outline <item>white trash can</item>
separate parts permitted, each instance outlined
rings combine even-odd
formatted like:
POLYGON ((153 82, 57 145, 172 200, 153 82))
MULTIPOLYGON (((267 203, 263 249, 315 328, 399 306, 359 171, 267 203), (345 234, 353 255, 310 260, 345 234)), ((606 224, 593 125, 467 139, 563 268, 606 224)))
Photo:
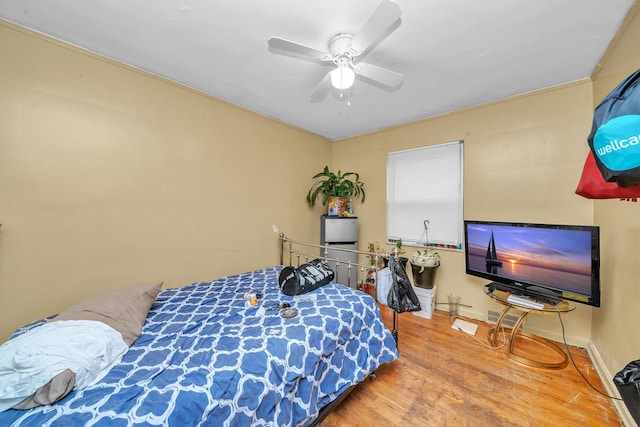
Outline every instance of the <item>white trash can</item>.
POLYGON ((434 306, 434 299, 436 291, 436 286, 434 285, 432 289, 427 289, 413 286, 413 288, 419 300, 421 306, 421 310, 412 312, 415 315, 429 319, 433 318, 432 317, 434 306))

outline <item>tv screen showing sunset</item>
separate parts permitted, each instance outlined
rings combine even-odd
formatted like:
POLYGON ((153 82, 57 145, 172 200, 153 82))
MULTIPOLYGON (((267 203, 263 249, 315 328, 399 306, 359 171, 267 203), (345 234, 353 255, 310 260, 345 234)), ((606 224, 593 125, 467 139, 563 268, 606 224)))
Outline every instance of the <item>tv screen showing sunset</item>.
POLYGON ((587 230, 484 224, 467 224, 467 244, 468 268, 475 271, 526 283, 575 293, 581 295, 591 295, 592 248, 591 233, 587 230))

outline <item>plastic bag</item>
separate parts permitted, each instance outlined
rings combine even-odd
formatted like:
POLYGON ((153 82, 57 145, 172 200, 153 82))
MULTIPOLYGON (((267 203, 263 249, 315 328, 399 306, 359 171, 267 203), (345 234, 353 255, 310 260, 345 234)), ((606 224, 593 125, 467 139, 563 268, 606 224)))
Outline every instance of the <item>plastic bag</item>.
POLYGON ((614 376, 613 380, 629 411, 636 422, 640 424, 640 359, 629 363, 620 371, 614 376))
POLYGON ((377 281, 376 279, 377 287, 376 289, 377 293, 376 298, 380 304, 384 306, 388 306, 388 295, 393 283, 391 271, 387 266, 377 273, 377 281))
POLYGON ((389 269, 391 270, 392 284, 387 297, 388 306, 398 313, 421 310, 420 302, 409 280, 404 267, 402 264, 396 261, 394 256, 391 256, 389 260, 389 269))

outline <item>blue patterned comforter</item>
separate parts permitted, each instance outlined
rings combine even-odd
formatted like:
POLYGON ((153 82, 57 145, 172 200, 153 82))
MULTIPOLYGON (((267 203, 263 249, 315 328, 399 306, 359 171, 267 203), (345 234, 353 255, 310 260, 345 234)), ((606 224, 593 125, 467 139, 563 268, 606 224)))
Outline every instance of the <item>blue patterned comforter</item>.
POLYGON ((289 426, 309 424, 318 416, 319 410, 352 385, 363 380, 380 365, 398 358, 394 339, 382 322, 375 300, 365 293, 332 283, 308 294, 290 298, 278 290, 277 280, 281 266, 161 291, 149 314, 141 335, 118 364, 98 383, 82 390, 72 392, 56 404, 23 411, 9 410, 0 414, 0 426, 147 426, 154 425, 177 426, 289 426), (282 318, 278 310, 268 310, 279 302, 298 308, 299 314, 292 318, 282 318), (249 305, 244 297, 246 292, 259 292, 263 294, 257 307, 249 305))

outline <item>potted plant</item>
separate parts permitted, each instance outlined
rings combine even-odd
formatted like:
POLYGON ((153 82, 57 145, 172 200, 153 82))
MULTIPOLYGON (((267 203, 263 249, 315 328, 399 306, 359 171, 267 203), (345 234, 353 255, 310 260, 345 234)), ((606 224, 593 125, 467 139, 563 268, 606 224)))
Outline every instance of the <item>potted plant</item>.
POLYGON ((411 264, 414 281, 414 285, 421 288, 429 289, 433 289, 436 271, 440 264, 440 255, 432 249, 426 249, 424 250, 416 250, 413 254, 411 264))
POLYGON ((313 176, 314 182, 307 194, 307 202, 312 208, 320 195, 323 206, 329 204, 328 215, 344 215, 348 204, 352 198, 360 198, 361 202, 365 202, 365 196, 364 183, 360 181, 358 173, 350 172, 341 173, 340 170, 336 173, 330 171, 327 165, 324 170, 313 176))

